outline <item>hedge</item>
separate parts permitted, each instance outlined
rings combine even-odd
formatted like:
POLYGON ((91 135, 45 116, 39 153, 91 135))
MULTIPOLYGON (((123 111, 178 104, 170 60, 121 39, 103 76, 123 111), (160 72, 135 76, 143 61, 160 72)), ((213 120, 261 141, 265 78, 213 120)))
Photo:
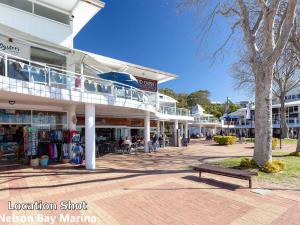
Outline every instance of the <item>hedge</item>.
POLYGON ((239 166, 243 168, 252 169, 256 169, 256 168, 265 173, 277 173, 287 168, 287 166, 285 162, 281 160, 277 160, 275 159, 271 161, 266 162, 266 164, 265 165, 260 167, 256 162, 255 160, 248 158, 242 158, 242 159, 239 166))
POLYGON ((267 173, 277 173, 281 171, 286 169, 286 163, 281 160, 273 160, 268 162, 264 165, 264 166, 260 168, 261 171, 267 173))
POLYGON ((237 139, 236 136, 214 136, 213 139, 215 142, 221 145, 231 145, 235 144, 237 139))

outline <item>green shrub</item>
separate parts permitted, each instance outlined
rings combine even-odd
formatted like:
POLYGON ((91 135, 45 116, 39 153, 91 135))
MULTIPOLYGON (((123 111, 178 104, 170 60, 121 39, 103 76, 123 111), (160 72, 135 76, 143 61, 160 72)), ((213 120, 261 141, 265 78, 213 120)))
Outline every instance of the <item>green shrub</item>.
POLYGON ((272 138, 272 149, 275 150, 279 143, 279 139, 277 138, 272 138))
POLYGON ((293 152, 288 155, 292 156, 295 156, 300 157, 300 152, 293 152))
POLYGON ((257 168, 259 167, 256 161, 252 159, 248 158, 243 158, 240 163, 240 167, 249 168, 257 168))
POLYGON ((281 160, 272 160, 274 161, 270 161, 266 163, 262 168, 261 166, 261 171, 267 173, 276 173, 281 171, 285 169, 286 169, 286 163, 281 160))
POLYGON ((221 145, 231 145, 236 144, 236 137, 234 136, 214 136, 213 138, 215 142, 221 145))

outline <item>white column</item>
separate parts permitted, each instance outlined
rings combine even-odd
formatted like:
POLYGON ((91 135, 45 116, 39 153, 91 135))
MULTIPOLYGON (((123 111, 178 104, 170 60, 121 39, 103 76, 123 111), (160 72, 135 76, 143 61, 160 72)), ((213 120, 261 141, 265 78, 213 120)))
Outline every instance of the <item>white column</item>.
POLYGON ((81 75, 81 92, 83 93, 85 90, 84 85, 85 81, 84 77, 85 79, 84 74, 84 65, 85 64, 81 63, 81 71, 80 69, 81 75))
POLYGON ((174 146, 177 147, 178 146, 178 142, 177 138, 178 140, 177 136, 178 124, 178 120, 175 120, 174 123, 173 132, 174 142, 174 146))
POLYGON ((160 126, 160 122, 161 121, 157 120, 157 135, 160 135, 161 133, 160 126))
POLYGON ((184 130, 184 124, 182 122, 180 128, 180 133, 183 138, 184 130))
POLYGON ((85 106, 85 155, 86 165, 86 169, 92 170, 95 169, 95 152, 96 148, 95 143, 95 106, 94 104, 86 103, 85 106))
POLYGON ((162 127, 163 141, 163 148, 165 148, 165 121, 162 121, 162 127))
POLYGON ((68 124, 68 130, 76 130, 76 106, 74 105, 72 105, 67 108, 68 124))
POLYGON ((186 120, 185 125, 184 138, 189 138, 188 136, 189 132, 188 134, 189 129, 188 124, 188 120, 187 122, 186 120))
POLYGON ((148 111, 145 112, 144 125, 144 150, 145 152, 149 152, 149 148, 150 134, 150 112, 148 111))

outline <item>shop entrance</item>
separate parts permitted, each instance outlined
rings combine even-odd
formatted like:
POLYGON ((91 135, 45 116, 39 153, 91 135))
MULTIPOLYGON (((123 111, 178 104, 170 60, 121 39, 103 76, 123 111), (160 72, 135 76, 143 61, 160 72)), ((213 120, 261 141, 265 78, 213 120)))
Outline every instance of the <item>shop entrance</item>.
POLYGON ((0 162, 1 164, 12 163, 17 161, 22 158, 24 158, 24 147, 23 130, 25 126, 26 125, 0 125, 0 162))
POLYGON ((44 154, 44 152, 48 153, 49 147, 48 149, 49 144, 56 144, 58 154, 56 158, 60 158, 61 148, 57 145, 63 143, 59 139, 62 135, 63 131, 67 130, 67 113, 65 112, 42 111, 36 110, 3 109, 0 109, 0 163, 3 165, 12 163, 21 162, 26 159, 30 158, 39 157, 38 153, 44 154), (45 151, 41 153, 37 150, 41 150, 44 145, 45 151))

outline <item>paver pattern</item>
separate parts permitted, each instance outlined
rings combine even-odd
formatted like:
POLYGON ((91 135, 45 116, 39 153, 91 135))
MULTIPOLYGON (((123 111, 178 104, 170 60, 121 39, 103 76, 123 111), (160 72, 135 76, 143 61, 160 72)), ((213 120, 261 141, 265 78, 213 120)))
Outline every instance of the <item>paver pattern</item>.
MULTIPOLYGON (((146 154, 134 152, 130 155, 107 155, 97 159, 97 168, 94 172, 76 168, 72 165, 50 165, 47 169, 24 167, 0 167, 0 214, 15 215, 34 215, 41 213, 48 215, 55 215, 61 213, 79 216, 83 214, 96 216, 97 220, 96 224, 104 224, 145 225, 149 224, 160 225, 188 225, 195 224, 204 225, 243 224, 247 225, 266 224, 286 225, 291 224, 300 224, 300 190, 284 188, 273 188, 271 192, 265 195, 261 195, 251 192, 247 187, 247 181, 240 180, 207 174, 200 180, 196 174, 187 167, 212 160, 218 160, 229 157, 251 156, 253 151, 252 144, 238 144, 230 147, 220 146, 203 141, 193 141, 189 147, 175 148, 170 147, 158 152, 146 154), (58 203, 63 200, 71 200, 75 202, 86 201, 88 205, 88 211, 8 211, 6 202, 31 202, 37 200, 58 203)), ((264 188, 263 184, 254 182, 254 188, 264 188)), ((91 224, 85 222, 71 224, 91 224)), ((38 223, 27 223, 31 225, 38 223)))

